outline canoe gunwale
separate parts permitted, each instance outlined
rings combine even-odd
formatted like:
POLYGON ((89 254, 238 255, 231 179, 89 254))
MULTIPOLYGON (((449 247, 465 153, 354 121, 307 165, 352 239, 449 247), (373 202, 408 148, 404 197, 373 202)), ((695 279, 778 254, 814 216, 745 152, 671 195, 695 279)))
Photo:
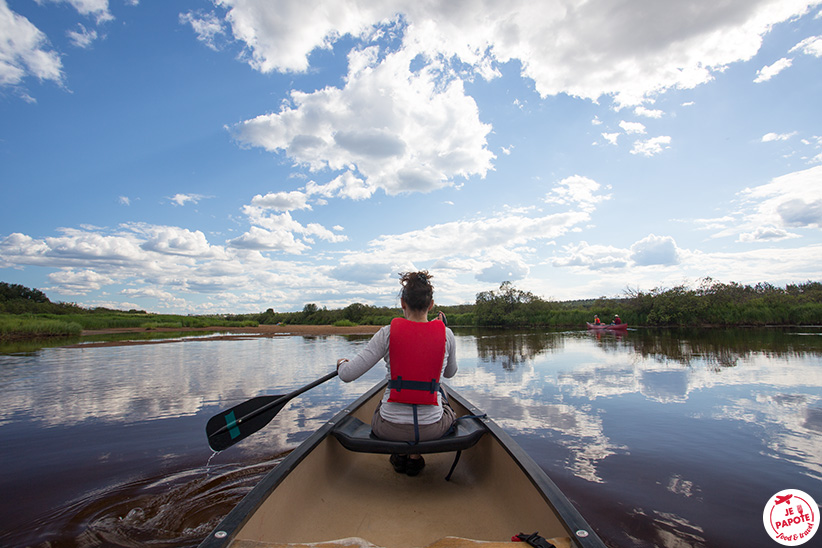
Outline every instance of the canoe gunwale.
MULTIPOLYGON (((332 431, 339 422, 380 392, 384 391, 388 380, 382 380, 355 401, 348 405, 313 433, 272 470, 224 517, 216 528, 204 539, 199 548, 227 548, 243 527, 264 503, 272 491, 286 479, 314 449, 328 437, 332 437, 332 431)), ((526 452, 499 426, 490 418, 481 418, 488 430, 487 435, 494 437, 521 469, 563 523, 572 542, 581 548, 605 548, 604 544, 577 510, 557 486, 526 452), (588 536, 578 536, 577 531, 586 531, 588 536)), ((443 384, 448 396, 475 416, 484 413, 449 387, 443 384)))

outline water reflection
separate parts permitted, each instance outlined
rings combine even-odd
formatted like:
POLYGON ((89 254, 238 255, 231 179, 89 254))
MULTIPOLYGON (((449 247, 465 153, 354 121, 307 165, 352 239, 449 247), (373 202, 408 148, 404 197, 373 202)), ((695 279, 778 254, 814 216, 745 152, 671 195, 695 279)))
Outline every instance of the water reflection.
MULTIPOLYGON (((798 487, 822 501, 822 358, 822 336, 818 330, 631 331, 621 336, 602 333, 456 329, 460 373, 450 383, 507 430, 555 480, 606 540, 617 546, 762 546, 761 513, 765 501, 777 490, 798 487)), ((329 372, 338 357, 353 355, 368 337, 279 337, 222 341, 186 338, 171 344, 98 348, 54 348, 26 354, 0 355, 0 440, 0 483, 2 487, 0 545, 9 546, 130 545, 162 532, 167 545, 192 545, 272 464, 271 457, 294 448, 327 419, 385 374, 378 366, 356 383, 328 382, 292 401, 264 430, 214 457, 205 443, 204 424, 212 414, 256 395, 286 393, 329 372), (177 516, 158 511, 178 504, 177 516), (176 519, 186 530, 168 531, 176 519)))
POLYGON ((472 332, 460 357, 475 351, 476 368, 463 371, 452 383, 512 433, 568 493, 581 495, 578 504, 594 513, 593 522, 610 524, 599 531, 619 546, 709 546, 764 545, 760 534, 762 503, 737 505, 727 501, 764 501, 783 484, 822 494, 821 438, 822 400, 822 340, 819 330, 738 330, 734 331, 632 331, 621 337, 598 333, 507 333, 503 338, 472 332), (597 510, 603 492, 615 497, 597 510), (614 517, 614 504, 628 511, 614 517))
POLYGON ((556 333, 541 331, 516 331, 504 329, 458 329, 459 334, 463 337, 470 337, 476 346, 476 355, 483 362, 502 366, 503 370, 513 370, 531 360, 537 355, 547 352, 555 351, 562 348, 562 338, 556 333))

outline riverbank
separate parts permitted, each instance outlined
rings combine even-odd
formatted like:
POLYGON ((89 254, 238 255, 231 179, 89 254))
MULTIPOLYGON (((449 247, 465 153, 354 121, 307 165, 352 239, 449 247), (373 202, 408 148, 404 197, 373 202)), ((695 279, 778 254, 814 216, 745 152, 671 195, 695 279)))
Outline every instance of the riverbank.
POLYGON ((124 337, 118 340, 96 340, 88 342, 80 342, 62 346, 66 348, 84 348, 118 346, 131 346, 168 343, 179 341, 174 335, 182 333, 187 337, 197 337, 197 340, 238 340, 251 337, 272 337, 297 335, 307 337, 340 335, 341 336, 371 336, 379 330, 381 326, 286 325, 258 325, 260 326, 225 327, 173 328, 118 328, 83 330, 80 337, 92 338, 109 336, 124 337), (143 339, 137 338, 149 334, 158 335, 160 338, 143 339), (128 339, 128 334, 133 334, 136 338, 128 339), (161 337, 166 334, 168 338, 161 337))
MULTIPOLYGON (((260 325, 256 326, 232 327, 221 327, 217 326, 193 328, 183 328, 187 332, 216 332, 234 334, 283 335, 370 335, 377 332, 382 326, 362 325, 350 326, 316 325, 260 325)), ((111 328, 107 329, 83 330, 80 336, 86 336, 110 334, 156 332, 154 333, 171 332, 180 332, 181 328, 111 328)))

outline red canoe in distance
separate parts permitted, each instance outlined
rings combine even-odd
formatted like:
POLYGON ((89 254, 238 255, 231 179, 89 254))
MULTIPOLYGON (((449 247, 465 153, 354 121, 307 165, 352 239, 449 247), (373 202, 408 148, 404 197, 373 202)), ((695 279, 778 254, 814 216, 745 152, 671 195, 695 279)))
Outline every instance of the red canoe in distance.
POLYGON ((628 323, 616 324, 602 324, 596 325, 586 321, 588 329, 597 330, 621 331, 625 331, 628 327, 628 323))

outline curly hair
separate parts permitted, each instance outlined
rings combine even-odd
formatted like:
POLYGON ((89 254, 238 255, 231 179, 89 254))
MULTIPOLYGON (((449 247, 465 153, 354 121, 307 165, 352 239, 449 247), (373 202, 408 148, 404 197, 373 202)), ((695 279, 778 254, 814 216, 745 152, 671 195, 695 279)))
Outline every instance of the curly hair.
POLYGON ((424 271, 400 273, 400 282, 403 288, 401 292, 401 297, 410 309, 415 310, 427 310, 433 299, 433 287, 430 282, 430 278, 434 277, 425 270, 424 271))

